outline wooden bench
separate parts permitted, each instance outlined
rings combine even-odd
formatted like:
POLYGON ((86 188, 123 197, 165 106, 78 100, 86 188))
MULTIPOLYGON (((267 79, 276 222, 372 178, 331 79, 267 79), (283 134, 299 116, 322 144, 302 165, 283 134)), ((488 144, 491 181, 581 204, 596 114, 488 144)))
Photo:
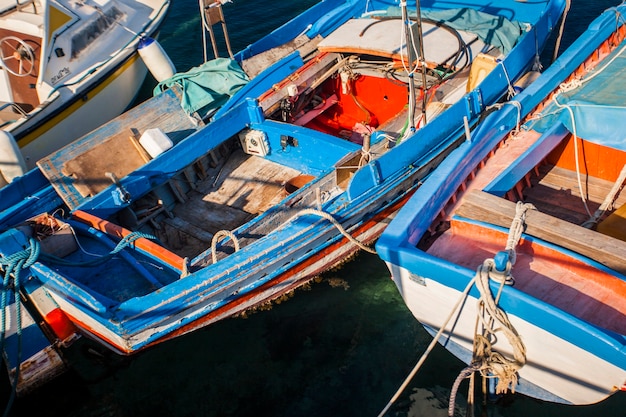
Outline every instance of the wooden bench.
MULTIPOLYGON (((534 210, 526 212, 525 229, 524 233, 570 250, 602 264, 622 274, 626 274, 626 242, 614 238, 559 219, 534 210)), ((515 215, 516 204, 483 191, 476 191, 465 194, 462 205, 456 210, 456 215, 470 219, 488 223, 503 227, 509 228, 515 215)))

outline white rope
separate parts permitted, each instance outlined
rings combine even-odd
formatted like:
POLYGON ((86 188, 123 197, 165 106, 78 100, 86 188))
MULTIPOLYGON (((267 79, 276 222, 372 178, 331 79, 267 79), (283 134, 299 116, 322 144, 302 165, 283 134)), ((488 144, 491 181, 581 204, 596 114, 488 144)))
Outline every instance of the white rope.
MULTIPOLYGON (((552 100, 558 108, 567 110, 572 123, 572 132, 574 140, 574 148, 576 167, 577 181, 579 190, 584 207, 590 219, 593 218, 587 203, 586 194, 583 189, 581 177, 578 144, 578 138, 576 128, 576 122, 573 110, 571 105, 563 104, 559 103, 558 98, 561 94, 583 86, 586 83, 605 71, 626 49, 626 45, 618 50, 619 51, 600 68, 592 70, 589 76, 583 79, 575 79, 567 83, 561 84, 559 89, 552 100)), ((620 20, 621 15, 617 10, 617 20, 620 20)))
POLYGON ((555 43, 555 46, 553 54, 552 61, 553 62, 555 61, 558 55, 558 51, 559 51, 562 38, 564 31, 565 22, 569 12, 571 5, 571 0, 566 0, 566 6, 562 17, 558 35, 557 39, 555 43))
POLYGON ((584 227, 589 228, 593 227, 607 210, 612 210, 616 197, 618 193, 623 187, 626 180, 626 165, 624 165, 622 169, 618 178, 600 206, 590 218, 581 225, 584 227))
POLYGON ((289 220, 305 215, 315 215, 323 218, 327 220, 336 227, 343 236, 356 245, 361 249, 369 253, 375 254, 376 253, 375 249, 369 247, 364 244, 358 240, 348 233, 342 225, 329 213, 316 209, 306 208, 299 212, 293 217, 289 220))
POLYGON ((508 261, 504 270, 500 271, 496 266, 494 259, 487 259, 478 268, 475 276, 476 286, 480 293, 477 309, 477 328, 479 322, 482 326, 482 334, 475 331, 472 362, 460 372, 453 385, 451 392, 448 413, 449 417, 453 416, 457 391, 462 381, 476 372, 480 372, 483 378, 497 378, 496 394, 503 393, 510 389, 514 393, 518 378, 518 371, 526 364, 526 349, 518 333, 510 322, 506 313, 497 305, 504 285, 511 285, 515 282, 510 272, 516 260, 516 254, 515 249, 522 235, 527 211, 534 208, 531 204, 518 202, 516 206, 516 214, 511 224, 505 249, 509 255, 508 261), (497 340, 498 332, 503 332, 513 351, 513 358, 508 357, 492 349, 497 340), (491 279, 500 283, 497 295, 493 297, 489 284, 491 279))
POLYGON ((504 103, 506 106, 506 104, 513 105, 517 110, 516 127, 515 129, 511 131, 511 136, 515 137, 515 136, 519 134, 521 127, 521 118, 522 106, 520 102, 515 100, 511 100, 504 103))
POLYGON ((576 125, 575 117, 572 109, 570 105, 565 105, 558 102, 558 97, 559 93, 557 93, 554 98, 554 102, 557 107, 562 108, 567 110, 570 116, 572 124, 572 133, 574 141, 574 153, 576 170, 577 178, 577 183, 581 199, 586 212, 589 217, 593 217, 591 213, 588 206, 586 196, 585 198, 586 193, 583 189, 581 177, 581 173, 580 168, 578 139, 576 125))
POLYGON ((235 235, 230 231, 224 230, 220 230, 213 236, 211 244, 212 258, 213 264, 217 263, 217 257, 216 248, 219 241, 225 237, 229 237, 233 242, 235 249, 235 253, 240 249, 239 242, 235 235))
MULTIPOLYGON (((337 228, 341 234, 347 238, 361 249, 370 253, 374 254, 376 253, 375 249, 369 247, 364 244, 349 234, 341 224, 329 213, 315 209, 307 208, 300 211, 288 220, 290 221, 298 217, 305 215, 315 215, 323 218, 327 220, 337 228)), ((232 232, 225 230, 220 230, 213 236, 211 244, 212 258, 213 264, 217 263, 217 254, 216 250, 218 242, 225 237, 230 237, 234 244, 235 252, 239 251, 240 247, 238 239, 232 232)))
MULTIPOLYGON (((521 338, 509 320, 507 314, 496 304, 505 282, 501 281, 498 296, 493 298, 489 284, 491 273, 495 268, 494 259, 488 259, 478 268, 476 284, 481 296, 478 302, 479 310, 483 310, 483 315, 478 315, 478 320, 482 323, 483 329, 482 334, 476 334, 474 342, 474 355, 473 366, 480 372, 483 377, 499 379, 496 386, 496 394, 503 393, 510 387, 514 394, 518 378, 518 371, 526 364, 526 350, 521 338), (508 357, 501 353, 493 350, 493 346, 498 340, 497 336, 500 332, 504 334, 508 342, 513 349, 513 358, 508 357)), ((501 276, 496 273, 496 277, 501 276)))
POLYGON ((505 77, 507 81, 508 99, 509 99, 515 96, 516 94, 514 87, 511 82, 506 66, 504 64, 504 60, 500 60, 498 64, 502 66, 505 77))
POLYGON ((516 214, 511 224, 505 249, 509 252, 510 256, 509 258, 511 265, 514 265, 516 261, 516 255, 515 248, 519 242, 524 229, 527 210, 534 209, 533 204, 518 201, 516 205, 516 214))
POLYGON ((482 320, 484 328, 483 335, 476 334, 479 344, 475 341, 474 345, 475 351, 474 358, 480 358, 480 361, 473 360, 469 366, 463 369, 455 381, 452 388, 448 412, 449 416, 453 416, 457 389, 461 381, 471 375, 475 371, 480 371, 485 377, 498 378, 496 393, 502 392, 512 385, 512 392, 517 381, 517 372, 526 362, 525 346, 503 310, 497 306, 501 290, 505 284, 510 284, 514 281, 510 273, 510 267, 515 261, 515 247, 519 242, 523 231, 526 212, 534 207, 530 204, 518 203, 516 209, 516 215, 512 222, 507 240, 506 249, 510 254, 508 267, 505 275, 496 270, 493 259, 488 259, 479 267, 475 276, 469 282, 437 333, 413 369, 388 403, 377 417, 382 417, 399 397, 419 370, 438 341, 461 304, 466 298, 475 282, 481 295, 478 301, 479 309, 486 312, 489 319, 479 315, 476 320, 482 320), (514 350, 514 358, 510 359, 499 353, 492 350, 493 341, 498 339, 494 336, 498 332, 503 332, 514 350), (489 285, 490 278, 500 282, 500 289, 496 298, 492 297, 489 285), (501 327, 493 328, 495 322, 499 323, 501 327), (475 354, 478 348, 479 355, 475 354))
POLYGON ((475 282, 475 278, 472 278, 453 307, 448 316, 431 342, 403 383, 385 407, 379 414, 378 417, 382 417, 388 411, 391 406, 399 397, 406 388, 415 375, 421 367, 436 344, 444 332, 448 324, 461 304, 465 301, 467 295, 475 282))

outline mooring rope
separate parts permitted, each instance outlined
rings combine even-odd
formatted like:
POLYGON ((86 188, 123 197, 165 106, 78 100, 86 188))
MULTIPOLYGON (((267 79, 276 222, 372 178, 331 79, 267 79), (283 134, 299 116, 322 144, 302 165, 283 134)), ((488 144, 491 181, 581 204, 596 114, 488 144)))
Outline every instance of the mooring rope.
MULTIPOLYGON (((348 233, 344 227, 338 222, 332 214, 319 210, 310 208, 306 208, 301 210, 287 221, 291 221, 298 217, 306 215, 315 215, 323 218, 329 221, 332 225, 338 229, 340 233, 353 243, 363 250, 373 254, 376 253, 375 249, 371 248, 358 240, 348 233)), ((217 243, 226 236, 230 237, 235 246, 235 251, 240 250, 238 239, 231 231, 221 230, 215 234, 212 240, 211 250, 212 252, 212 260, 214 264, 217 262, 217 252, 216 254, 217 243)))
MULTIPOLYGON (((17 362, 15 375, 11 384, 11 394, 4 412, 5 417, 9 412, 16 395, 17 385, 20 375, 22 348, 22 321, 20 296, 21 284, 21 271, 30 268, 37 260, 41 259, 58 264, 69 266, 95 266, 109 259, 139 238, 157 239, 153 236, 138 232, 133 232, 120 240, 114 249, 106 255, 92 261, 80 262, 73 262, 42 252, 38 241, 34 237, 29 237, 29 247, 7 256, 0 256, 0 267, 4 272, 2 284, 2 294, 0 298, 1 317, 0 342, 0 352, 4 350, 7 323, 6 310, 9 304, 8 292, 12 290, 14 295, 16 322, 17 348, 17 362)), ((7 371, 10 366, 7 362, 7 371)))
POLYGON ((39 255, 42 260, 48 261, 56 264, 65 266, 88 267, 100 265, 113 257, 122 250, 127 247, 131 246, 134 241, 140 238, 144 238, 152 240, 156 240, 156 237, 152 235, 135 231, 123 237, 109 253, 89 261, 79 261, 81 262, 69 261, 64 259, 50 254, 42 253, 39 255))
POLYGON ((496 394, 506 392, 509 386, 514 394, 518 378, 518 371, 526 364, 526 350, 521 338, 503 310, 497 305, 505 284, 512 285, 514 280, 511 274, 511 269, 516 260, 515 248, 519 242, 524 229, 525 220, 527 211, 534 208, 533 205, 519 201, 516 206, 516 214, 511 223, 505 249, 506 258, 499 258, 498 262, 491 258, 485 260, 478 268, 474 278, 480 294, 478 301, 476 328, 480 322, 482 326, 482 334, 475 331, 472 362, 462 370, 454 382, 451 392, 448 411, 449 417, 453 416, 457 392, 461 382, 468 377, 479 371, 483 378, 497 378, 496 394), (497 336, 499 332, 503 333, 513 350, 512 358, 494 350, 493 345, 498 341, 497 336), (489 285, 491 280, 501 283, 497 295, 493 296, 489 285), (506 259, 506 265, 500 264, 506 259))
POLYGON ((591 228, 596 225, 598 221, 604 214, 607 210, 611 210, 613 209, 617 194, 622 190, 626 181, 626 165, 624 165, 617 179, 614 183, 611 189, 605 198, 600 206, 589 219, 585 221, 582 225, 582 227, 591 228))
POLYGON ((371 248, 355 238, 347 232, 345 228, 340 224, 332 214, 316 209, 307 208, 302 210, 293 217, 295 218, 304 215, 315 215, 323 218, 327 220, 334 226, 338 229, 340 233, 344 236, 351 242, 358 246, 361 249, 369 253, 375 254, 376 253, 375 249, 371 248))
MULTIPOLYGON (((11 383, 11 393, 3 414, 6 417, 9 413, 15 398, 20 374, 20 369, 22 350, 22 333, 21 310, 20 293, 21 281, 20 277, 21 271, 30 267, 38 259, 40 252, 40 247, 38 242, 33 238, 29 239, 30 246, 27 248, 8 256, 0 256, 0 268, 4 271, 4 275, 2 285, 2 295, 0 301, 1 315, 0 348, 3 353, 5 349, 5 340, 7 329, 7 322, 6 311, 9 305, 8 294, 11 289, 14 294, 17 347, 16 369, 14 377, 11 383), (14 277, 11 283, 11 276, 14 277)), ((10 365, 7 361, 7 371, 10 372, 10 365)))
POLYGON ((443 334, 445 329, 459 307, 465 300, 470 290, 475 282, 475 278, 472 278, 468 283, 466 287, 460 296, 437 333, 429 345, 405 380, 387 404, 383 410, 379 413, 378 417, 382 417, 399 397, 419 370, 443 334))
POLYGON ((239 250, 240 248, 239 242, 237 238, 233 232, 225 230, 220 230, 213 236, 211 244, 212 258, 213 264, 217 263, 217 252, 216 254, 217 243, 221 240, 226 237, 230 237, 235 247, 235 252, 239 250))

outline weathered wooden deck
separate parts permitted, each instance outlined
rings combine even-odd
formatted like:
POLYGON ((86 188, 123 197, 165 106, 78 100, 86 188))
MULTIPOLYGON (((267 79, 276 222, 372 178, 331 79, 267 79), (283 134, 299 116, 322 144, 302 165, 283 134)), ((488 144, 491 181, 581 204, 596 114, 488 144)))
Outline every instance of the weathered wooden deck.
POLYGON ((263 158, 246 154, 240 149, 236 149, 208 171, 207 177, 195 183, 193 187, 171 211, 171 217, 165 217, 154 232, 164 245, 181 256, 192 258, 210 247, 213 236, 220 230, 232 231, 278 203, 287 195, 283 185, 290 179, 300 174, 297 170, 275 163, 263 158))

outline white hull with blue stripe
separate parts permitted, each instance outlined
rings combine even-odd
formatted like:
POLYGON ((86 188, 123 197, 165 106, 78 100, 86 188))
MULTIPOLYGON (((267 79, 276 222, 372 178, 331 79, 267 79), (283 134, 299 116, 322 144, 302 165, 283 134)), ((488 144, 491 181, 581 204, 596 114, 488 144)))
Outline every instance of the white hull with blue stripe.
POLYGON ((481 368, 484 375, 504 381, 506 388, 543 400, 576 405, 593 404, 626 387, 626 251, 623 214, 626 197, 618 192, 623 185, 626 149, 618 120, 623 117, 622 64, 625 48, 624 5, 605 11, 570 48, 527 89, 477 126, 468 140, 445 159, 403 207, 376 244, 378 254, 386 262, 399 291, 412 313, 433 335, 443 329, 439 342, 475 370, 483 365, 482 336, 490 340, 489 348, 504 354, 514 372, 497 374, 497 365, 481 368), (488 321, 478 321, 491 299, 499 309, 493 327, 510 330, 493 338, 488 321), (488 283, 479 291, 478 284, 488 274, 488 283), (519 121, 526 118, 526 123, 519 130, 519 121))

